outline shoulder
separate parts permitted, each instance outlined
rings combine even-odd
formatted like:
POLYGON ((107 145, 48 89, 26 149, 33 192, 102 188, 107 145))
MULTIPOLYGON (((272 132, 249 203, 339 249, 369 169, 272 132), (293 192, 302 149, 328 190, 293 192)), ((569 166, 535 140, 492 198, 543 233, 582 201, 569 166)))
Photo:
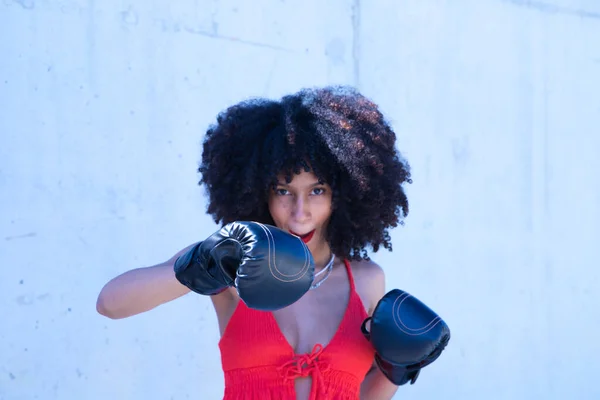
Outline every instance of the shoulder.
POLYGON ((369 315, 379 301, 385 294, 386 280, 384 269, 378 264, 371 260, 369 261, 364 260, 360 261, 351 261, 350 264, 354 278, 357 290, 365 302, 365 303, 369 315))
POLYGON ((360 261, 350 261, 350 265, 352 269, 353 274, 356 280, 366 281, 371 283, 380 282, 378 283, 385 282, 385 273, 383 269, 380 265, 375 262, 371 260, 362 260, 360 261))

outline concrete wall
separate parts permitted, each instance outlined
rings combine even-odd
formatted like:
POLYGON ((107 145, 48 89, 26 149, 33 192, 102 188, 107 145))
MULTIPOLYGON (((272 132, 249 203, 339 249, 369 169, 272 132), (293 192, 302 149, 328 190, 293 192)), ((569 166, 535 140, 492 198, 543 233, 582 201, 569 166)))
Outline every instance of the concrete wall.
POLYGON ((395 252, 374 255, 386 269, 389 288, 400 287, 422 298, 447 319, 454 336, 445 354, 423 373, 416 385, 399 389, 396 399, 599 399, 599 296, 600 162, 596 154, 600 146, 600 3, 595 1, 421 0, 404 1, 312 0, 129 2, 2 0, 0 10, 0 400, 141 399, 219 399, 222 393, 215 315, 207 298, 190 295, 131 319, 112 321, 95 314, 95 299, 104 282, 125 270, 161 262, 183 247, 217 228, 203 212, 206 204, 195 173, 203 131, 223 107, 250 95, 278 96, 301 87, 333 83, 353 83, 380 104, 398 131, 399 145, 413 166, 414 184, 409 187, 411 213, 404 227, 393 231, 395 252))

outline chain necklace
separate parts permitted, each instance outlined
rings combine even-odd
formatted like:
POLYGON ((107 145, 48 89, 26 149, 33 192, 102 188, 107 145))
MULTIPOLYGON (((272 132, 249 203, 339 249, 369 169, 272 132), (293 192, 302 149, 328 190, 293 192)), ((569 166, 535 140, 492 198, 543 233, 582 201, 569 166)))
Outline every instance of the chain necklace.
POLYGON ((333 253, 332 256, 329 262, 328 263, 322 270, 315 274, 313 281, 314 282, 318 277, 324 273, 325 273, 324 277, 318 282, 311 285, 310 290, 316 289, 317 288, 326 281, 332 271, 333 266, 334 262, 335 256, 333 253))

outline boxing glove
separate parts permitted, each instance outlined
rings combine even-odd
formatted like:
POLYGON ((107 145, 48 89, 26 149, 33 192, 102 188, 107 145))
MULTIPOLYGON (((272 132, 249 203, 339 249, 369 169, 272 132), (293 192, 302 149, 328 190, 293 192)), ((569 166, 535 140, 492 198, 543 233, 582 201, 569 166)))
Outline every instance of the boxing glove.
POLYGON ((372 344, 376 352, 375 361, 382 373, 394 384, 400 386, 407 383, 414 384, 419 376, 421 369, 435 361, 446 347, 450 339, 450 330, 447 324, 432 310, 416 298, 401 290, 395 289, 386 294, 378 303, 372 315, 364 321, 361 328, 364 335, 372 344), (370 321, 370 329, 366 327, 370 321))
POLYGON ((290 234, 276 227, 255 222, 237 221, 226 225, 203 241, 194 246, 176 260, 174 268, 176 278, 184 285, 194 292, 205 295, 214 295, 230 287, 235 287, 241 299, 248 307, 265 311, 272 311, 286 307, 297 301, 309 290, 314 278, 314 261, 310 252, 305 243, 298 237, 290 234))

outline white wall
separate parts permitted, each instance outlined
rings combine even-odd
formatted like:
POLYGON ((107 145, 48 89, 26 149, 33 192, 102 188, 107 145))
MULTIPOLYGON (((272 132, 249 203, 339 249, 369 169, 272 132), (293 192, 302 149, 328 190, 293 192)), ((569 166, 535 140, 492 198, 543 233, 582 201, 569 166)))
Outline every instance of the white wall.
POLYGON ((192 294, 140 316, 114 322, 95 313, 95 299, 104 282, 125 270, 161 262, 186 245, 211 233, 216 227, 204 213, 205 202, 196 171, 203 131, 221 108, 250 95, 278 96, 301 87, 333 83, 354 83, 380 104, 398 131, 400 147, 413 165, 414 184, 409 187, 411 212, 405 226, 392 232, 396 251, 373 256, 386 268, 389 288, 400 287, 418 296, 447 318, 454 336, 443 357, 423 372, 416 385, 399 389, 397 399, 599 399, 599 293, 600 181, 600 129, 600 3, 593 1, 452 0, 362 1, 230 1, 126 2, 3 0, 0 9, 0 400, 40 399, 219 399, 222 393, 216 320, 208 299, 192 294))

